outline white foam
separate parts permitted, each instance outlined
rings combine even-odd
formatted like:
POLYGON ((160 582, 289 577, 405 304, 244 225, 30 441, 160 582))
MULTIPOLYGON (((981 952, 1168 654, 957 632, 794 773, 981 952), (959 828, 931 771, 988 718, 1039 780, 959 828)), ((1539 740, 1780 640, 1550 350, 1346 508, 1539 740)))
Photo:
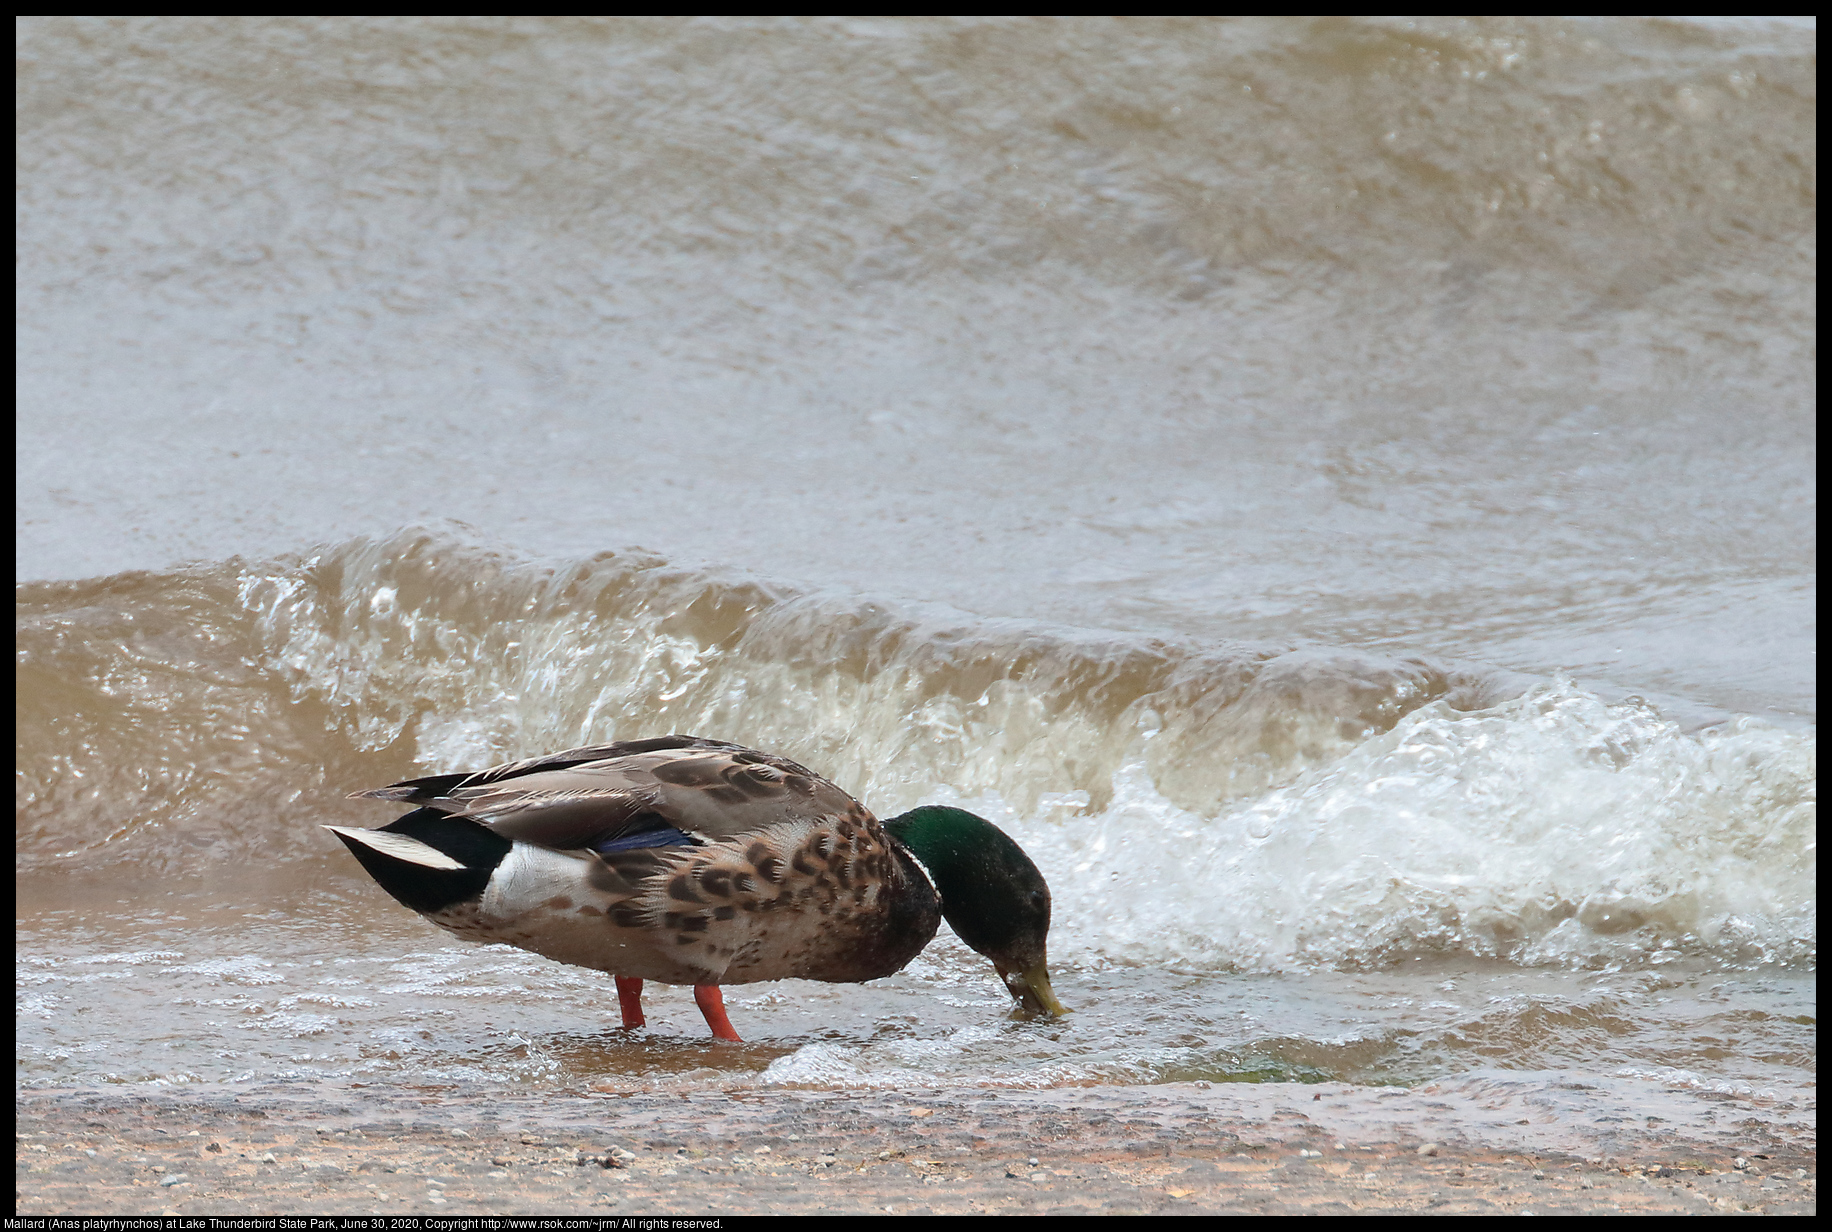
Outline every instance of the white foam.
POLYGON ((1583 963, 1704 951, 1737 960, 1810 958, 1815 943, 1815 738, 1747 720, 1692 734, 1636 702, 1614 705, 1560 681, 1488 710, 1459 713, 1439 703, 1420 709, 1334 763, 1307 770, 1294 781, 1207 819, 1175 806, 1157 791, 1137 755, 1114 778, 1112 803, 1097 815, 1060 820, 1016 817, 994 797, 968 802, 1010 829, 1047 873, 1056 903, 1051 952, 1060 959, 1274 970, 1385 961, 1408 953, 1457 951, 1530 963, 1583 963))

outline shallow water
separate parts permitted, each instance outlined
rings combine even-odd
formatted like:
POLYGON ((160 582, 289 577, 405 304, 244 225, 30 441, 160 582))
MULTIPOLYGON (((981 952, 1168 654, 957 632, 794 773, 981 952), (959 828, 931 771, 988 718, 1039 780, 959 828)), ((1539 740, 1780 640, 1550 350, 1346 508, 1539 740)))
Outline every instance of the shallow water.
POLYGON ((878 21, 56 18, 26 21, 20 45, 18 1080, 30 1084, 254 1081, 284 1077, 531 1084, 1062 1084, 1291 1079, 1401 1084, 1509 1067, 1786 1101, 1812 1086, 1816 956, 1813 23, 1655 20, 878 21), (317 826, 387 820, 345 793, 423 772, 678 730, 740 741, 806 761, 886 815, 925 801, 966 803, 1017 835, 1051 880, 1065 1023, 1014 1021, 985 964, 946 936, 900 976, 866 986, 732 988, 742 1047, 712 1046, 684 990, 651 989, 651 1031, 616 1032, 608 980, 508 950, 465 948, 384 898, 317 826))
POLYGON ((506 948, 450 944, 403 911, 373 912, 367 881, 321 860, 306 892, 267 900, 258 912, 241 896, 201 887, 117 901, 28 901, 19 931, 19 1079, 26 1083, 176 1084, 315 1079, 621 1089, 708 1085, 888 1087, 971 1084, 1025 1087, 1194 1081, 1407 1084, 1489 1067, 1528 1071, 1593 1070, 1607 1057, 1609 1075, 1766 1101, 1799 1098, 1815 1052, 1813 977, 1796 971, 1731 971, 1680 958, 1651 967, 1575 970, 1420 956, 1379 970, 1262 974, 1110 963, 1075 953, 1057 963, 1057 988, 1074 1012, 1064 1021, 1017 1019, 987 964, 947 934, 900 975, 858 987, 789 982, 727 989, 727 1004, 746 1044, 710 1041, 687 989, 647 986, 648 1029, 621 1030, 609 979, 506 948))

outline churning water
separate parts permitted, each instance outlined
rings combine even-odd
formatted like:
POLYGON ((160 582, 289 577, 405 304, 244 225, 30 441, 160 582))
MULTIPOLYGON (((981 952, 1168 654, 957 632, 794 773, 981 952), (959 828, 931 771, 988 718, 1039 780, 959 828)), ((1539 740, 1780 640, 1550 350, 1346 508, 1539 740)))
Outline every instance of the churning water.
POLYGON ((1810 23, 1651 20, 962 20, 30 19, 20 40, 19 1063, 22 1083, 231 1081, 281 1077, 619 1086, 653 1083, 1149 1082, 1193 1078, 1409 1082, 1486 1068, 1567 1069, 1788 1100, 1813 1081, 1816 946, 1813 393, 1815 34, 1810 23), (731 991, 744 1046, 712 1046, 685 990, 657 990, 648 1035, 618 1033, 608 980, 507 949, 465 947, 386 899, 319 824, 382 824, 391 814, 344 794, 418 773, 675 730, 739 741, 804 760, 886 815, 924 801, 966 803, 1016 834, 1051 880, 1064 1022, 1013 1022, 988 966, 946 935, 902 975, 862 987, 774 984, 731 991))

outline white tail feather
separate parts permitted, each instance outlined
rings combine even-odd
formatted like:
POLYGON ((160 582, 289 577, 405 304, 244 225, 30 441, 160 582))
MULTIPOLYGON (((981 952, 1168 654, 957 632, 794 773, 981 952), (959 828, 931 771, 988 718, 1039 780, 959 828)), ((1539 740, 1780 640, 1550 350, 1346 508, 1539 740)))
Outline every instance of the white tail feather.
POLYGON ((460 870, 467 866, 429 845, 405 835, 377 830, 326 825, 322 827, 395 859, 437 870, 460 870))

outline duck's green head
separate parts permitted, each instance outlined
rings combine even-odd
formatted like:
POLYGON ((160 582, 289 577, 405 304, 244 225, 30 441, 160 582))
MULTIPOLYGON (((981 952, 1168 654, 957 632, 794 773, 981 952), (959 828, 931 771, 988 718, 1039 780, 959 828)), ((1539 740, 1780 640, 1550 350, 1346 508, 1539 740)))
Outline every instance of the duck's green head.
POLYGON ((1047 969, 1047 937, 1052 899, 1043 876, 1017 843, 991 823, 961 809, 926 805, 884 822, 888 831, 918 859, 934 880, 945 919, 968 946, 991 959, 1009 991, 1026 1010, 1060 1015, 1067 1012, 1051 989, 1047 969))

